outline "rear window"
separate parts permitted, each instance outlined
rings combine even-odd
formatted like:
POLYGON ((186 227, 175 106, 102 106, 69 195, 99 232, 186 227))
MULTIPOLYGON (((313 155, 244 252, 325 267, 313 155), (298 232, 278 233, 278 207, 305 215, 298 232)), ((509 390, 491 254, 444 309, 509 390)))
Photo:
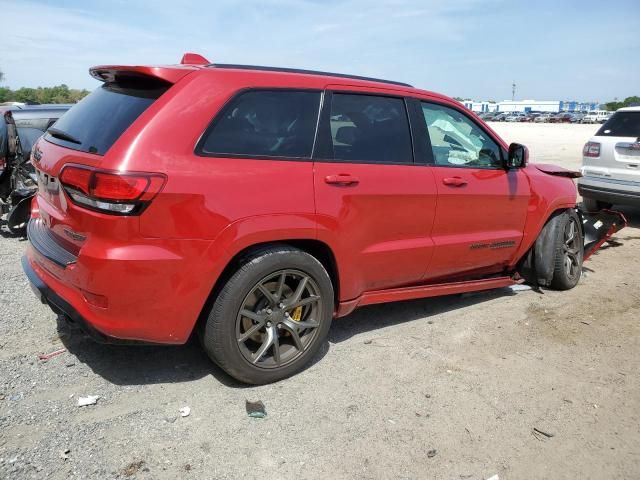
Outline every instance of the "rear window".
POLYGON ((257 90, 243 93, 234 99, 206 132, 200 145, 197 150, 204 155, 292 158, 309 158, 312 153, 320 101, 320 92, 312 91, 291 91, 257 90))
POLYGON ((632 137, 636 138, 640 136, 640 112, 617 112, 597 131, 596 136, 632 137))
POLYGON ((333 159, 337 161, 375 163, 409 163, 413 162, 411 137, 406 109, 403 99, 389 97, 353 94, 334 93, 332 98, 330 120, 331 136, 333 151, 333 159))
POLYGON ((168 89, 168 84, 158 82, 137 80, 123 84, 108 83, 101 86, 74 106, 57 121, 55 125, 56 134, 50 131, 45 139, 51 142, 69 148, 99 155, 104 155, 115 142, 134 121, 157 99, 168 89))

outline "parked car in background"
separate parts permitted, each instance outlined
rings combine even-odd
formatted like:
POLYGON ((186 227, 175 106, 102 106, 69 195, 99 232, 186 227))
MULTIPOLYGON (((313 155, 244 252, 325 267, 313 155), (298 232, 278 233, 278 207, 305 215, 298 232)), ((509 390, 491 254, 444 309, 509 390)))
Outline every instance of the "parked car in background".
POLYGON ((536 117, 540 116, 540 113, 533 113, 529 112, 531 113, 526 113, 520 118, 520 122, 525 122, 529 123, 534 122, 536 117))
POLYGON ((611 116, 612 112, 601 110, 597 110, 588 113, 582 118, 581 123, 587 123, 591 124, 596 123, 603 123, 607 121, 611 116))
POLYGON ((512 113, 510 112, 499 112, 498 114, 493 117, 493 121, 502 122, 504 122, 507 116, 508 116, 512 113))
POLYGON ((585 114, 581 113, 572 113, 571 116, 570 122, 573 123, 582 123, 582 119, 584 118, 585 114))
POLYGON ((534 122, 537 123, 548 123, 552 115, 551 113, 542 113, 534 119, 534 122))
POLYGON ((36 106, 12 106, 8 108, 0 107, 1 114, 0 121, 0 216, 7 215, 6 222, 8 229, 15 234, 23 234, 29 217, 30 201, 37 188, 37 181, 30 157, 32 146, 57 119, 69 109, 71 105, 38 105, 36 106))
POLYGON ((510 114, 505 117, 505 121, 508 122, 518 122, 524 117, 524 113, 520 112, 511 112, 510 114))
POLYGON ((614 213, 597 218, 608 225, 590 242, 593 219, 576 210, 575 173, 552 165, 528 164, 526 146, 507 143, 456 100, 395 82, 323 72, 265 67, 213 64, 199 55, 186 54, 180 66, 99 66, 89 70, 103 85, 72 108, 36 143, 33 152, 39 187, 22 267, 41 300, 99 340, 182 344, 197 332, 209 357, 237 380, 258 384, 276 381, 302 370, 315 356, 326 340, 333 316, 344 317, 358 306, 513 285, 522 276, 537 284, 560 290, 572 289, 581 277, 582 263, 604 237, 624 226, 624 218, 614 213))
POLYGON ((572 117, 572 113, 563 112, 558 114, 554 115, 549 118, 549 123, 571 123, 572 117))
POLYGON ((483 118, 483 120, 488 121, 495 121, 496 117, 501 113, 499 112, 497 112, 493 111, 495 112, 487 112, 483 118))
POLYGON ((603 124, 595 135, 585 145, 583 151, 583 165, 581 171, 583 177, 578 180, 578 189, 583 198, 584 208, 590 211, 595 211, 605 208, 610 208, 614 204, 622 204, 640 206, 640 107, 626 107, 618 110, 603 124))

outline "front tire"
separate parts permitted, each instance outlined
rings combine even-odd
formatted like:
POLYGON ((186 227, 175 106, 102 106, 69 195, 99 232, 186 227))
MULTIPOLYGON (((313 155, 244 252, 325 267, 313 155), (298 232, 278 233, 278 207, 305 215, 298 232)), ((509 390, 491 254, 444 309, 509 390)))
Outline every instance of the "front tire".
POLYGON ((204 326, 200 333, 203 346, 211 359, 231 376, 245 383, 254 384, 270 383, 290 376, 302 370, 311 360, 325 341, 332 320, 334 307, 334 294, 331 279, 323 266, 317 259, 303 251, 286 245, 261 249, 246 259, 224 285, 217 296, 204 326))
POLYGON ((561 214, 557 219, 559 223, 555 240, 554 249, 554 268, 553 275, 550 286, 554 289, 559 290, 568 290, 576 286, 581 277, 584 252, 584 246, 582 230, 577 214, 572 209, 561 214))

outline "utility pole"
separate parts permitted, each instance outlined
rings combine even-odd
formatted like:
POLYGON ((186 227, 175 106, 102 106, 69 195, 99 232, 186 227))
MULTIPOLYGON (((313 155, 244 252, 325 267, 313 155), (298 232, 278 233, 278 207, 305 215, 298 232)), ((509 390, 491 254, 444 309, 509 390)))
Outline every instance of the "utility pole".
POLYGON ((515 79, 512 84, 512 101, 516 100, 515 99, 516 87, 515 79))

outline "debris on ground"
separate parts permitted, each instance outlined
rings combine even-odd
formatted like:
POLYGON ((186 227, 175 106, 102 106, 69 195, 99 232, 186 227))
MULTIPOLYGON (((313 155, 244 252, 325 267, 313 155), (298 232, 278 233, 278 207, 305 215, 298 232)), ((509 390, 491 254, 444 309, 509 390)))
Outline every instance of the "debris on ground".
POLYGON ((182 417, 186 417, 190 415, 191 409, 189 408, 191 407, 185 406, 179 409, 180 414, 182 417))
POLYGON ((267 416, 266 408, 262 401, 252 402, 246 400, 246 411, 249 417, 256 418, 263 418, 267 416))
POLYGON ((365 339, 364 344, 370 345, 368 344, 372 344, 372 340, 370 339, 366 340, 365 339))
POLYGON ((552 433, 547 432, 537 428, 538 427, 534 427, 532 433, 537 438, 541 439, 543 437, 550 438, 554 437, 554 434, 552 433))
POLYGON ((499 478, 498 474, 496 474, 492 476, 487 478, 486 480, 499 480, 499 478))
POLYGON ((70 453, 70 449, 64 449, 60 454, 60 458, 64 459, 62 460, 67 460, 69 458, 68 454, 70 453))
POLYGON ((123 469, 121 473, 126 477, 130 477, 133 476, 144 466, 145 462, 141 460, 139 461, 132 462, 123 469))
POLYGON ((532 288, 530 285, 522 284, 517 284, 507 287, 514 292, 516 292, 532 290, 532 288))
POLYGON ((100 397, 101 396, 95 395, 88 395, 90 396, 83 397, 79 397, 78 399, 77 406, 80 407, 92 405, 95 405, 100 397))
POLYGON ((47 354, 39 354, 38 357, 39 360, 46 361, 67 351, 65 347, 61 349, 57 350, 47 354))
POLYGON ((432 449, 427 452, 427 456, 428 458, 432 458, 436 456, 437 452, 437 450, 436 449, 432 449))

